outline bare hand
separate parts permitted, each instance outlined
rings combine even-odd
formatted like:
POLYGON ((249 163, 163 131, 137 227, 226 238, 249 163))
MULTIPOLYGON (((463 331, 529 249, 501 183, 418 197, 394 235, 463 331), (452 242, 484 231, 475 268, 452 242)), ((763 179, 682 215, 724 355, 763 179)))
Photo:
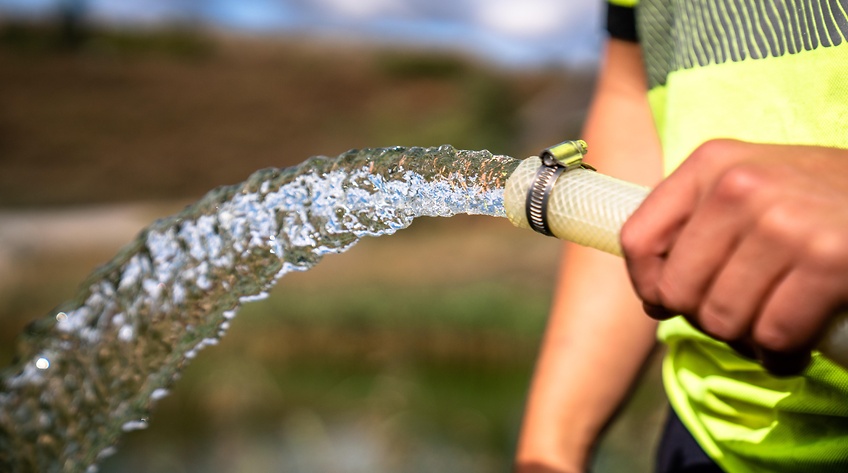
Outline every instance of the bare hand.
POLYGON ((704 143, 669 177, 656 188, 625 225, 620 238, 636 293, 644 300, 646 311, 657 319, 682 314, 705 333, 759 359, 773 374, 798 374, 808 363, 810 354, 831 316, 848 302, 848 150, 802 146, 765 145, 723 140, 704 143))

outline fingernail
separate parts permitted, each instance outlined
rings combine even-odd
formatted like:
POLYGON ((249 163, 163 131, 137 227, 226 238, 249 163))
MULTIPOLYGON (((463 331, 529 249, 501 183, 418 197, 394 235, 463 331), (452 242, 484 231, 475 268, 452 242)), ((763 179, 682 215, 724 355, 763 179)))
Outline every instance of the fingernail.
POLYGON ((757 353, 754 349, 748 342, 740 341, 733 342, 727 342, 728 346, 729 346, 740 355, 745 358, 752 360, 758 360, 757 353))
POLYGON ((788 353, 781 353, 763 349, 759 349, 758 358, 766 370, 774 376, 783 377, 788 377, 800 375, 809 365, 811 361, 811 354, 809 351, 788 353))
POLYGON ((643 301, 643 309, 647 315, 654 319, 659 320, 665 320, 673 317, 679 314, 670 311, 663 306, 651 304, 643 301))

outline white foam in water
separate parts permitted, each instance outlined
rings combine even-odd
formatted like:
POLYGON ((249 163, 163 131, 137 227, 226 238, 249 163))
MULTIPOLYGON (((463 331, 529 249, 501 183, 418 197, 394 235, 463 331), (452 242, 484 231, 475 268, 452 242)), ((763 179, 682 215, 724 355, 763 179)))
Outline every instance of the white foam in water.
POLYGON ((241 303, 265 299, 268 290, 285 272, 309 270, 326 254, 343 252, 363 236, 388 235, 408 226, 418 216, 447 216, 463 213, 503 216, 503 185, 519 161, 485 152, 459 151, 445 145, 439 148, 398 148, 352 151, 335 158, 315 158, 287 170, 261 170, 239 185, 217 189, 180 214, 154 223, 108 264, 91 276, 75 298, 33 325, 22 337, 20 360, 0 375, 0 468, 15 471, 96 471, 95 463, 112 448, 123 433, 146 427, 151 404, 167 395, 166 387, 179 380, 179 368, 226 332, 241 303), (74 406, 75 416, 66 416, 67 406, 74 406))
POLYGON ((128 342, 132 341, 134 337, 134 329, 130 326, 122 326, 119 330, 118 334, 118 338, 123 341, 128 342))
POLYGON ((129 432, 137 430, 142 430, 148 427, 147 421, 143 419, 139 420, 135 420, 126 422, 122 424, 121 429, 125 432, 129 432))
MULTIPOLYGON (((253 294, 240 297, 240 302, 254 302, 263 300, 268 298, 270 295, 264 291, 257 294, 253 294)), ((235 314, 233 311, 233 317, 235 314)))

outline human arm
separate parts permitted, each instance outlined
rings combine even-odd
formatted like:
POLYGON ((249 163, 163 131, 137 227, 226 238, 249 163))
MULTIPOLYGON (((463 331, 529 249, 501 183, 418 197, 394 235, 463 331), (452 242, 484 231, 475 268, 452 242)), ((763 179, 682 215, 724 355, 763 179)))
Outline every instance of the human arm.
MULTIPOLYGON (((552 472, 577 472, 585 469, 598 436, 626 395, 654 345, 655 322, 644 316, 639 301, 634 295, 621 260, 593 249, 567 243, 552 308, 541 348, 526 408, 517 454, 517 471, 521 473, 552 472)), ((583 136, 590 145, 588 161, 606 174, 643 184, 654 184, 660 177, 660 152, 645 94, 646 86, 639 48, 635 44, 613 39, 607 44, 597 86, 583 136)))
POLYGON ((806 367, 812 349, 833 315, 848 302, 848 150, 807 146, 767 145, 719 139, 702 145, 648 197, 622 229, 622 244, 635 289, 644 301, 647 312, 660 319, 680 313, 704 332, 761 361, 766 368, 777 374, 794 374, 806 367))

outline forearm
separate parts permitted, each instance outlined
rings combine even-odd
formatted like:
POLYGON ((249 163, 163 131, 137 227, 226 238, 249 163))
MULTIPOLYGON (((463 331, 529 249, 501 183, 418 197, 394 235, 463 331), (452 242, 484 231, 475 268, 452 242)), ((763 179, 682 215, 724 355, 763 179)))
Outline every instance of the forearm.
POLYGON ((561 468, 565 471, 582 471, 597 437, 625 396, 654 345, 655 323, 642 313, 640 302, 633 296, 621 259, 594 250, 571 245, 564 254, 565 261, 557 294, 538 360, 527 408, 518 451, 518 464, 530 471, 532 464, 561 468))
MULTIPOLYGON (((595 250, 568 244, 565 252, 549 322, 540 352, 523 424, 517 460, 521 472, 547 471, 531 465, 541 465, 561 471, 581 471, 598 436, 628 391, 654 345, 655 323, 643 314, 640 301, 634 295, 622 260, 595 250)), ((612 41, 608 46, 595 95, 583 135, 589 146, 588 162, 606 174, 647 185, 655 184, 660 178, 660 151, 645 94, 646 85, 638 48, 634 44, 612 41)))

